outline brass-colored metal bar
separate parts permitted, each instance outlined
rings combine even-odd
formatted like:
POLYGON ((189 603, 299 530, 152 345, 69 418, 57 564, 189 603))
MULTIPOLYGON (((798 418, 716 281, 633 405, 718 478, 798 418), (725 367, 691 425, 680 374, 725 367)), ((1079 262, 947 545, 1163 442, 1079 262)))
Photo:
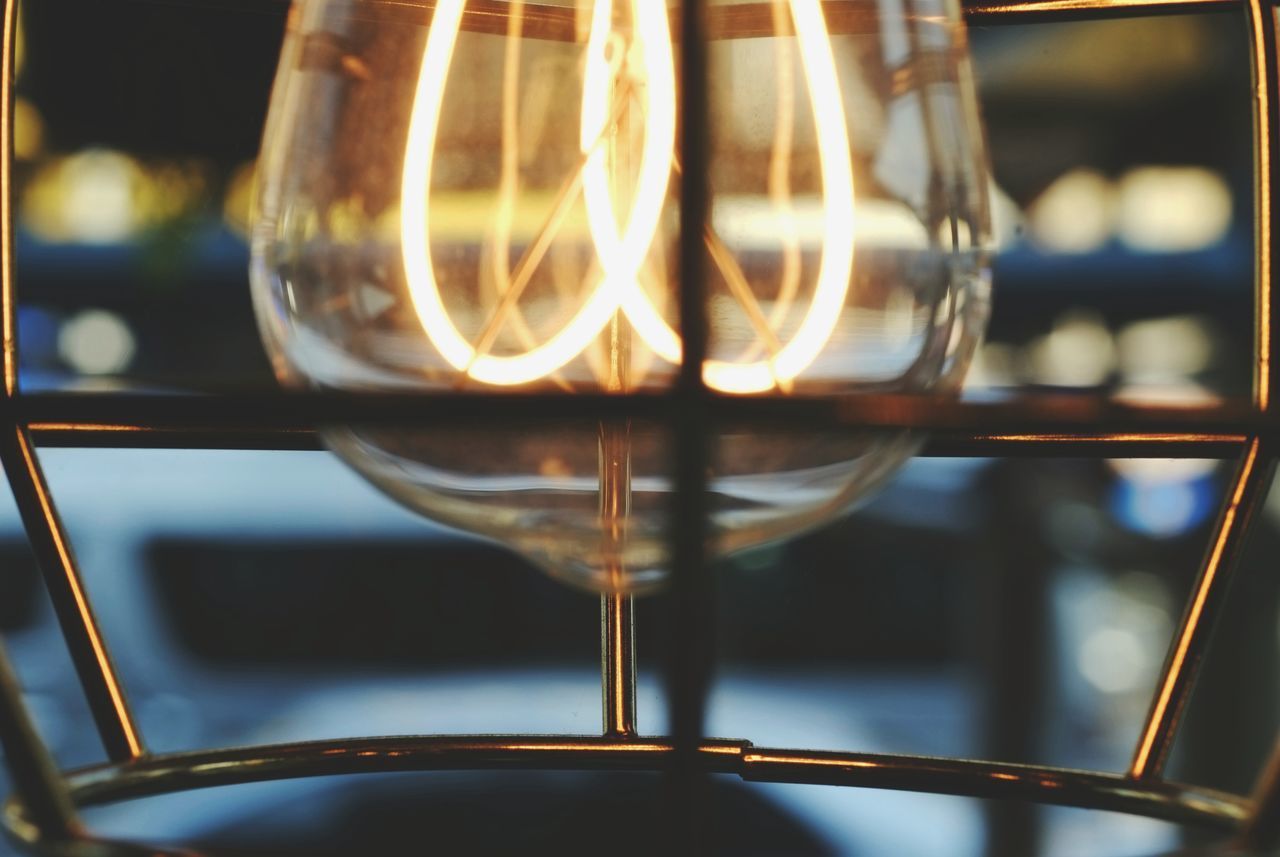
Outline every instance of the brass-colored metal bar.
POLYGON ((143 753, 142 742, 95 616, 67 536, 53 502, 27 431, 21 427, 5 426, 0 432, 0 456, 33 552, 45 579, 52 603, 100 736, 110 759, 120 761, 136 758, 143 753))
POLYGON ((72 838, 80 832, 75 809, 65 782, 59 773, 50 754, 38 735, 22 700, 20 685, 2 645, 0 645, 0 747, 3 751, 6 766, 32 836, 43 840, 64 841, 72 838))
POLYGON ((184 449, 314 451, 324 448, 316 429, 281 429, 231 430, 193 427, 165 429, 136 425, 54 424, 33 424, 30 429, 37 446, 48 448, 131 449, 184 449))
POLYGON ((1200 14, 1238 10, 1241 6, 1240 0, 963 0, 965 22, 971 25, 1022 24, 1037 21, 1084 20, 1118 17, 1134 17, 1155 15, 1200 14))
POLYGON ((136 4, 222 11, 234 13, 250 13, 272 15, 284 18, 293 0, 112 0, 112 2, 123 4, 136 4))
POLYGON ((33 550, 42 572, 73 661, 107 753, 112 760, 121 761, 137 757, 143 750, 119 681, 108 654, 67 539, 47 487, 28 432, 17 417, 16 403, 20 396, 12 201, 14 63, 17 34, 17 0, 5 0, 3 76, 0 80, 0 206, 0 339, 5 413, 0 416, 0 457, 33 550))
POLYGON ((1230 576, 1244 547, 1250 522, 1265 499, 1275 467, 1274 459, 1263 451, 1263 442, 1255 439, 1248 446, 1215 529, 1215 533, 1174 637, 1129 769, 1130 776, 1136 779, 1149 779, 1161 776, 1165 761, 1174 741, 1181 714, 1193 688, 1217 618, 1225 601, 1230 576))
MULTIPOLYGON (((38 736, 22 698, 20 684, 6 653, 0 644, 0 741, 7 769, 33 835, 53 840, 67 840, 77 832, 76 814, 66 787, 48 750, 38 736)), ((5 0, 0 23, 0 188, 0 288, 4 305, 10 308, 13 271, 12 190, 12 145, 14 125, 14 82, 19 0, 5 0)), ((0 316, 0 351, 3 355, 4 394, 11 396, 16 389, 16 374, 13 313, 5 310, 0 316)))
MULTIPOLYGON (((623 740, 598 736, 427 736, 356 739, 157 755, 127 763, 92 767, 68 773, 72 795, 79 805, 90 806, 199 788, 292 778, 400 771, 518 769, 652 771, 666 767, 675 750, 669 738, 623 740)), ((695 750, 703 768, 757 782, 783 782, 883 788, 978 797, 1032 800, 1040 803, 1126 812, 1198 826, 1231 830, 1248 814, 1249 801, 1239 796, 1160 781, 1136 783, 1123 776, 1046 767, 940 758, 759 748, 742 741, 702 741, 695 750)))
MULTIPOLYGON (((51 755, 37 733, 22 698, 20 684, 4 649, 0 645, 0 747, 26 822, 25 833, 48 841, 65 842, 78 835, 79 826, 66 784, 58 772, 51 755)), ((0 189, 0 359, 3 363, 3 394, 7 399, 17 391, 16 328, 13 282, 14 277, 12 183, 16 59, 19 0, 4 0, 0 23, 0 189)), ((13 426, 0 429, 20 433, 20 429, 13 426)))
MULTIPOLYGON (((636 733, 636 670, 634 608, 632 599, 623 593, 626 586, 624 559, 631 505, 631 424, 627 421, 603 421, 598 425, 599 465, 600 524, 606 547, 607 592, 601 596, 601 675, 603 731, 606 736, 627 737, 636 733)), ((610 326, 608 390, 624 391, 630 371, 630 341, 621 319, 616 314, 610 326)))
POLYGON ((1248 801, 1238 796, 1165 782, 1149 782, 1138 786, 1122 776, 1033 766, 934 758, 830 752, 772 750, 747 748, 742 757, 742 777, 754 781, 865 787, 997 799, 1030 799, 1039 803, 1123 812, 1227 830, 1234 829, 1249 810, 1248 801))
MULTIPOLYGON (((1255 139, 1255 232, 1257 309, 1257 360, 1255 368, 1255 392, 1260 410, 1267 414, 1274 410, 1273 399, 1280 386, 1280 360, 1275 359, 1275 335, 1280 304, 1276 299, 1274 262, 1280 252, 1280 236, 1274 220, 1275 189, 1280 183, 1280 25, 1275 4, 1270 0, 1247 0, 1246 19, 1249 27, 1255 139)), ((1246 849, 1268 852, 1280 847, 1280 744, 1279 740, 1270 760, 1261 773, 1254 788, 1254 810, 1241 832, 1240 843, 1246 849)))
POLYGON ((11 399, 18 394, 17 325, 16 307, 13 204, 14 122, 16 59, 18 32, 18 0, 5 0, 3 26, 3 43, 0 58, 0 356, 4 398, 11 399))
MULTIPOLYGON (((50 433, 82 432, 104 436, 150 431, 242 432, 250 436, 267 432, 303 432, 328 424, 410 425, 429 421, 432 425, 458 425, 498 419, 544 424, 572 420, 673 419, 684 405, 682 394, 526 394, 517 396, 475 392, 462 395, 447 392, 412 394, 364 394, 331 392, 164 396, 108 394, 23 394, 0 405, 0 417, 50 433)), ((823 397, 754 397, 706 396, 703 407, 709 420, 804 430, 879 429, 918 429, 943 437, 967 437, 995 443, 1084 442, 1146 443, 1166 440, 1172 444, 1235 443, 1247 437, 1280 435, 1280 413, 1258 413, 1249 402, 1229 402, 1214 406, 1168 407, 1123 405, 1106 399, 1063 396, 1031 396, 1006 403, 971 402, 924 394, 849 393, 823 397)))
POLYGON ((1251 74, 1253 85, 1252 109, 1254 134, 1254 232, 1255 254, 1254 287, 1255 297, 1254 378, 1254 401, 1259 413, 1268 414, 1273 411, 1273 397, 1279 381, 1280 363, 1273 359, 1275 350, 1274 334, 1280 307, 1275 298, 1273 265, 1280 239, 1274 224, 1273 183, 1280 165, 1280 142, 1276 139, 1280 130, 1280 70, 1277 66, 1274 9, 1263 0, 1248 0, 1245 7, 1250 39, 1251 74))
MULTIPOLYGON (((1022 23, 1032 19, 1086 19, 1106 17, 1215 12, 1241 8, 1243 0, 1025 0, 1019 3, 1008 0, 963 0, 965 19, 974 24, 1022 23)), ((767 1, 717 7, 708 11, 707 34, 711 40, 770 36, 774 32, 767 1)), ((529 22, 524 34, 531 38, 571 41, 577 37, 572 8, 529 2, 525 6, 529 22)), ((423 25, 429 22, 435 0, 364 0, 351 12, 353 16, 423 25)), ((291 0, 113 0, 122 2, 283 16, 291 0)), ((846 0, 825 0, 824 12, 832 34, 865 33, 874 23, 873 14, 866 5, 846 0)), ((500 35, 505 33, 505 4, 489 0, 470 0, 462 21, 462 30, 500 35)))
POLYGON ((922 457, 1016 457, 1039 458, 1194 458, 1215 459, 1238 458, 1248 438, 1244 435, 1159 433, 1108 434, 1104 432, 1095 435, 1042 433, 1026 435, 973 434, 967 436, 956 434, 928 438, 918 455, 922 457))
MULTIPOLYGON (((1072 435, 1049 433, 1006 435, 985 433, 964 435, 954 433, 941 437, 930 437, 917 455, 921 457, 1004 457, 1069 458, 1107 457, 1126 458, 1237 458, 1248 438, 1242 434, 1140 433, 1109 435, 1104 433, 1072 435)), ((221 430, 205 427, 154 428, 141 425, 109 425, 36 423, 30 427, 38 446, 72 448, 291 450, 319 450, 324 448, 315 429, 293 429, 221 430)))
POLYGON ((605 736, 620 738, 636 735, 636 658, 635 647, 634 602, 632 597, 617 592, 601 595, 601 608, 603 724, 605 736))

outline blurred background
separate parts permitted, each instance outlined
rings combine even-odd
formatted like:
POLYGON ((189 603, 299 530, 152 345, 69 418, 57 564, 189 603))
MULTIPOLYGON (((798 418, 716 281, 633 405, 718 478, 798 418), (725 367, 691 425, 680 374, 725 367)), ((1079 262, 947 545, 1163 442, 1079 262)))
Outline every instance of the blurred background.
MULTIPOLYGON (((720 569, 719 659, 710 733, 768 745, 965 756, 1124 771, 1233 462, 919 458, 858 513, 793 543, 736 557, 720 569)), ((598 599, 559 586, 504 550, 425 523, 379 495, 325 452, 44 451, 41 455, 149 745, 156 751, 377 733, 598 731, 598 599)), ((1250 387, 1252 227, 1250 90, 1243 16, 1234 10, 1202 15, 975 28, 970 33, 993 161, 998 246, 992 325, 966 394, 988 400, 1031 390, 1186 402, 1247 395, 1250 387)), ((278 0, 236 9, 141 0, 40 0, 23 5, 17 128, 17 242, 23 384, 30 389, 202 392, 275 386, 250 312, 245 235, 253 168, 286 12, 278 0)), ((458 774, 279 784, 216 790, 94 810, 88 818, 106 833, 213 844, 233 853, 380 853, 422 829, 469 831, 479 851, 586 846, 605 825, 659 812, 657 784, 645 776, 458 774)), ((890 792, 750 784, 716 781, 725 853, 1122 857, 1173 849, 1195 837, 1170 825, 1115 815, 890 792)), ((1266 560, 1280 547, 1280 496, 1259 522, 1171 762, 1172 778, 1247 792, 1280 725, 1280 591, 1266 560)), ((102 754, 8 496, 0 504, 0 623, 43 733, 65 766, 100 762, 102 754)), ((645 633, 650 603, 640 605, 641 729, 662 732, 661 640, 645 633)))

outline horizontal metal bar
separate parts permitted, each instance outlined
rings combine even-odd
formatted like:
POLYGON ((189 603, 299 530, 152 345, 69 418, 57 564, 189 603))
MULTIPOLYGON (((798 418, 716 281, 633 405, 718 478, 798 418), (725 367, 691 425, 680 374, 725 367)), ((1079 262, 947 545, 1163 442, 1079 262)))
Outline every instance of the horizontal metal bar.
POLYGON ((1240 0, 964 0, 963 7, 966 22, 971 25, 1030 23, 1042 20, 1089 19, 1180 14, 1198 14, 1233 11, 1243 8, 1240 0))
MULTIPOLYGON (((201 396, 162 396, 107 394, 25 394, 0 404, 0 417, 50 433, 80 432, 105 436, 144 431, 240 431, 248 437, 263 432, 304 432, 322 425, 460 425, 493 422, 551 424, 588 419, 672 420, 686 398, 667 394, 608 395, 520 394, 360 394, 320 392, 316 393, 254 393, 201 396)), ((719 424, 746 424, 810 430, 883 429, 918 429, 940 435, 1002 443, 1097 441, 1194 445, 1243 442, 1243 437, 1280 434, 1280 415, 1260 413, 1246 402, 1230 402, 1208 407, 1159 407, 1127 405, 1095 397, 1039 396, 998 403, 964 402, 937 396, 869 393, 814 397, 731 397, 707 394, 706 411, 719 424)))
POLYGON ((293 0, 110 0, 118 4, 164 6, 182 9, 199 9, 237 13, 268 15, 284 18, 293 0))
MULTIPOLYGON (((1054 433, 1003 435, 984 433, 964 436, 953 433, 945 437, 928 438, 918 457, 1139 458, 1228 458, 1237 456, 1248 438, 1241 434, 1139 433, 1109 435, 1104 433, 1069 435, 1054 433)), ((132 449, 324 450, 319 434, 312 429, 217 429, 202 427, 153 428, 140 425, 115 425, 36 423, 30 427, 40 447, 71 448, 132 449)))
MULTIPOLYGON (((518 769, 647 771, 662 770, 674 749, 668 739, 552 736, 428 736, 355 739, 152 756, 127 763, 82 769, 68 774, 73 796, 79 805, 93 805, 190 789, 278 779, 396 771, 518 769)), ((1233 830, 1248 813, 1248 801, 1238 796, 1164 782, 1137 782, 1118 775, 1035 766, 923 757, 753 748, 747 741, 703 741, 696 757, 708 771, 737 775, 752 781, 871 787, 975 797, 1030 800, 1042 803, 1126 812, 1200 826, 1233 830)))
POLYGON ((982 433, 965 436, 950 433, 944 436, 929 438, 918 455, 922 457, 1014 457, 1037 458, 1231 458, 1239 455, 1247 439, 1245 435, 1223 434, 1150 433, 1121 433, 1109 434, 1075 434, 1040 433, 1007 435, 982 433))
POLYGON ((847 753, 751 749, 743 753, 741 771, 744 779, 763 782, 852 786, 995 799, 1029 800, 1042 804, 1121 812, 1191 825, 1232 830, 1249 814, 1250 803, 1240 796, 1168 782, 1136 783, 1126 777, 1110 774, 1036 766, 939 758, 847 753))
POLYGON ((36 423, 30 429, 39 447, 121 449, 215 449, 238 450, 319 450, 325 448, 315 429, 219 429, 195 426, 166 428, 155 428, 139 425, 116 425, 36 423))
MULTIPOLYGON (((1242 0, 1026 0, 1019 2, 1004 0, 963 0, 962 5, 967 22, 978 24, 996 24, 1043 18, 1068 19, 1216 12, 1242 8, 1242 0)), ((772 33, 773 26, 766 3, 727 8, 710 19, 709 26, 713 38, 748 38, 772 33)), ((113 0, 118 2, 284 16, 290 0, 113 0)), ((533 34, 546 38, 573 39, 572 9, 527 2, 525 16, 542 25, 533 29, 533 34)), ((858 27, 865 28, 866 10, 858 5, 827 2, 826 12, 831 32, 854 31, 858 27), (859 22, 845 21, 855 16, 859 22)), ((414 11, 425 12, 434 6, 431 0, 363 0, 368 9, 381 8, 402 15, 414 11)), ((498 30, 488 19, 497 15, 484 9, 496 4, 472 1, 480 10, 468 15, 463 28, 486 32, 498 30)))

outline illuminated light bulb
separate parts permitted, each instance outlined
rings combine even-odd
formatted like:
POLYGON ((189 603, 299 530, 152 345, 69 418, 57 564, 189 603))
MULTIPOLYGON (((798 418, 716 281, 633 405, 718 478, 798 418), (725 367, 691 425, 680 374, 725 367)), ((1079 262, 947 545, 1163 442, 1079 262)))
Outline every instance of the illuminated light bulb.
MULTIPOLYGON (((636 392, 666 390, 675 378, 684 351, 674 316, 680 283, 674 269, 679 233, 677 134, 681 101, 670 6, 656 0, 409 0, 295 0, 259 166, 260 193, 253 234, 253 290, 264 339, 282 380, 345 390, 636 392)), ((904 7, 861 0, 709 1, 711 217, 705 227, 711 348, 702 375, 710 389, 727 394, 788 395, 957 389, 987 321, 988 180, 962 26, 952 6, 926 0, 904 7)), ((556 575, 596 589, 637 590, 660 584, 666 562, 667 437, 659 424, 566 422, 552 429, 494 425, 455 430, 334 428, 324 434, 336 452, 390 494, 431 518, 508 543, 556 575)), ((918 442, 904 433, 821 434, 722 425, 709 485, 716 549, 729 552, 787 536, 830 519, 885 479, 918 442)))

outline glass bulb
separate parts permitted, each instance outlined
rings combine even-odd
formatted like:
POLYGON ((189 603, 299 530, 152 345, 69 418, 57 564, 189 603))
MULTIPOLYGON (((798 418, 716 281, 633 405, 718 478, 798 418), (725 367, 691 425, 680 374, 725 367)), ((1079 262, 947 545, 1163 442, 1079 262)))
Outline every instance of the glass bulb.
MULTIPOLYGON (((260 158, 252 272, 258 321, 278 374, 287 383, 335 390, 612 392, 661 391, 673 384, 682 357, 677 312, 679 68, 673 30, 677 9, 661 0, 295 0, 260 158)), ((702 376, 709 388, 726 394, 773 396, 957 390, 988 318, 988 189, 982 136, 959 9, 948 0, 712 0, 707 3, 711 207, 705 230, 710 345, 702 376)), ((556 575, 594 589, 636 592, 664 579, 670 460, 665 429, 640 422, 567 422, 551 426, 392 429, 342 426, 323 432, 335 452, 389 494, 435 520, 507 543, 556 575)), ((715 549, 726 553, 792 535, 847 509, 910 455, 918 440, 908 433, 810 433, 745 426, 720 426, 709 481, 715 549)))

